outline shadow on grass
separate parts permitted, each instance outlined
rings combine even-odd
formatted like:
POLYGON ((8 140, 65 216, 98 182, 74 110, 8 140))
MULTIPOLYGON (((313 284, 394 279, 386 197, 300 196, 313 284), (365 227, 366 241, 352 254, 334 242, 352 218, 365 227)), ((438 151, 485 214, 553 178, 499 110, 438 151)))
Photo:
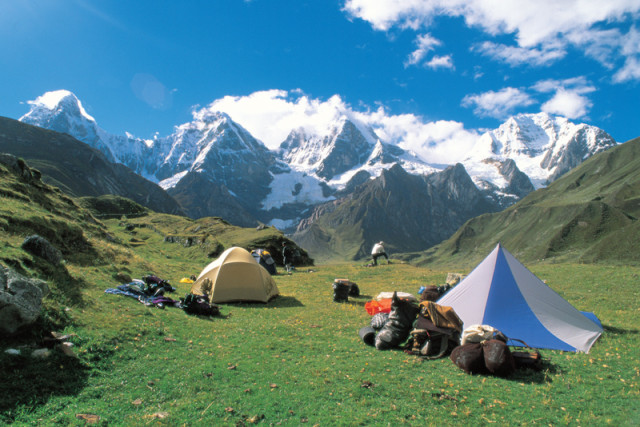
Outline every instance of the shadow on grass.
POLYGON ((640 333, 639 329, 625 329, 611 326, 607 325, 603 325, 603 328, 606 332, 618 335, 635 334, 636 334, 640 333))
POLYGON ((267 303, 267 306, 272 307, 284 308, 301 307, 305 306, 299 300, 292 296, 279 295, 279 296, 273 299, 267 303))
POLYGON ((368 302, 372 300, 372 297, 368 295, 361 295, 357 297, 355 297, 349 296, 349 299, 345 303, 352 305, 364 307, 368 302))
POLYGON ((258 302, 240 302, 220 303, 219 306, 226 306, 249 307, 255 308, 262 307, 273 307, 284 308, 301 307, 305 306, 299 300, 292 296, 279 295, 266 303, 258 302))
POLYGON ((53 351, 47 359, 37 359, 30 356, 0 354, 0 373, 2 380, 0 384, 0 423, 11 424, 20 416, 33 411, 39 406, 46 404, 51 397, 58 396, 76 395, 86 386, 89 370, 78 359, 66 356, 57 351, 53 351))

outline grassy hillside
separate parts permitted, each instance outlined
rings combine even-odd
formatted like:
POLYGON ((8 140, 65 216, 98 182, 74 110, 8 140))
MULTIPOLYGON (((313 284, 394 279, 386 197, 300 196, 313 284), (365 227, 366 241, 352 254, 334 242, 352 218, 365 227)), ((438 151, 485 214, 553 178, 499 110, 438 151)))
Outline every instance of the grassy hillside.
POLYGON ((640 233, 640 137, 592 157, 547 187, 532 193, 516 204, 499 213, 482 215, 467 222, 452 237, 425 253, 408 255, 414 262, 433 265, 475 265, 500 242, 519 259, 526 262, 549 260, 556 262, 595 262, 629 264, 637 265, 640 261, 640 251, 637 245, 640 233))
POLYGON ((26 160, 30 166, 41 171, 45 182, 59 188, 69 195, 77 197, 82 196, 97 196, 105 194, 117 194, 135 200, 156 211, 175 214, 184 215, 184 211, 175 200, 156 184, 138 175, 124 165, 111 163, 100 151, 68 135, 30 125, 8 118, 0 117, 0 153, 8 153, 26 160))
POLYGON ((176 297, 185 295, 189 286, 178 283, 180 278, 197 272, 209 262, 214 240, 225 246, 232 244, 246 245, 281 236, 274 230, 239 229, 214 218, 199 221, 148 212, 118 198, 74 200, 23 172, 21 177, 0 165, 0 232, 1 263, 46 280, 54 292, 46 299, 42 321, 28 334, 0 341, 0 423, 22 425, 84 425, 87 419, 99 425, 300 425, 398 425, 564 424, 587 425, 631 425, 639 423, 640 378, 637 365, 639 296, 635 289, 640 268, 602 265, 548 264, 534 265, 531 269, 579 309, 596 311, 606 330, 588 355, 543 350, 546 362, 543 372, 521 371, 509 379, 466 375, 446 359, 423 361, 399 351, 378 351, 361 343, 357 331, 370 322, 363 305, 382 291, 416 292, 421 285, 443 283, 447 272, 397 263, 372 269, 352 264, 321 265, 274 277, 282 295, 267 304, 222 304, 219 318, 191 317, 178 308, 149 308, 133 299, 103 293, 119 283, 113 276, 122 272, 136 278, 153 272, 177 285, 176 297), (67 263, 56 268, 29 255, 19 247, 24 237, 36 232, 46 236, 63 252, 67 263), (44 360, 29 357, 30 348, 49 330, 70 334, 75 358, 56 352, 44 360), (331 282, 341 276, 357 282, 363 295, 343 304, 332 303, 331 282), (129 217, 109 218, 124 206, 138 213, 129 217), (22 350, 22 356, 13 356, 4 352, 10 348, 22 350))

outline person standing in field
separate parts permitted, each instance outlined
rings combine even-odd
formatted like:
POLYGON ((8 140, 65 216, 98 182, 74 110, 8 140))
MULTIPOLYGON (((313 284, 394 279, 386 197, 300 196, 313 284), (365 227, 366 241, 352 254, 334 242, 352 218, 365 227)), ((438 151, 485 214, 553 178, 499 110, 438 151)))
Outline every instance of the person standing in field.
POLYGON ((387 264, 390 264, 389 258, 385 250, 383 241, 380 241, 373 246, 371 254, 373 259, 373 264, 374 266, 378 265, 377 263, 377 259, 382 256, 384 256, 387 262, 387 264))
POLYGON ((283 265, 287 273, 291 273, 291 261, 290 256, 289 249, 286 242, 282 242, 282 249, 283 265))

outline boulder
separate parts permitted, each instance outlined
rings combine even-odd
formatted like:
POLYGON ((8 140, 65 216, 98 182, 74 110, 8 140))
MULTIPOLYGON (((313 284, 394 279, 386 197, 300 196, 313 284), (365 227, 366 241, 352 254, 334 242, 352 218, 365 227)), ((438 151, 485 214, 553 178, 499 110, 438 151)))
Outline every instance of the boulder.
POLYGON ((63 258, 61 251, 54 246, 46 239, 38 235, 33 235, 25 238, 21 246, 23 250, 24 250, 35 256, 42 258, 48 261, 53 265, 57 265, 61 263, 63 258))
POLYGON ((37 279, 27 278, 7 268, 0 266, 0 335, 7 336, 13 335, 36 321, 41 311, 43 297, 47 295, 50 290, 45 282, 37 279))

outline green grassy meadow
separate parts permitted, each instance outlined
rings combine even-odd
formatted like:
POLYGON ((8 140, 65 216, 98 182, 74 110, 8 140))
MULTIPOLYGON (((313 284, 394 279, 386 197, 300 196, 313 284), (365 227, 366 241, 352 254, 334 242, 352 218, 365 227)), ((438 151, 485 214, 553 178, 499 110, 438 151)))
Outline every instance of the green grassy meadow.
MULTIPOLYGON (((379 351, 362 343, 357 333, 370 319, 363 306, 379 292, 395 290, 416 293, 420 285, 444 283, 446 273, 399 263, 370 269, 357 264, 322 265, 298 269, 294 274, 275 276, 281 295, 267 304, 222 304, 220 318, 193 317, 176 308, 149 308, 130 298, 103 293, 106 288, 116 286, 108 271, 115 265, 69 268, 71 275, 83 278, 82 303, 61 306, 51 303, 49 309, 64 332, 72 334, 77 358, 70 358, 57 353, 44 361, 0 354, 3 376, 0 404, 0 421, 20 425, 83 425, 87 419, 99 425, 354 425, 636 425, 640 420, 639 315, 638 268, 564 264, 540 264, 531 269, 579 309, 595 311, 606 329, 589 354, 541 351, 547 360, 543 372, 521 371, 509 379, 466 375, 447 358, 427 362, 399 351, 379 351), (346 277, 358 283, 362 295, 341 304, 332 302, 332 280, 346 277)), ((176 298, 188 292, 188 285, 177 284, 180 278, 196 272, 205 265, 205 259, 186 259, 179 245, 164 243, 151 234, 134 249, 126 267, 139 277, 152 271, 178 285, 176 298)), ((121 234, 115 221, 109 227, 121 234)))
POLYGON ((578 309, 597 313, 606 330, 587 355, 542 350, 546 361, 543 372, 520 371, 508 379, 466 375, 447 358, 427 362, 399 350, 379 351, 362 343, 357 331, 371 321, 363 305, 384 290, 416 293, 421 285, 443 284, 448 272, 468 273, 473 266, 465 265, 436 270, 400 262, 368 269, 361 263, 333 263, 299 268, 293 274, 275 276, 281 295, 267 304, 221 304, 221 316, 212 318, 189 316, 180 309, 147 307, 133 299, 103 292, 119 284, 115 277, 126 274, 136 279, 153 272, 179 288, 173 298, 183 297, 190 288, 178 281, 200 271, 222 247, 273 244, 283 237, 276 229, 239 229, 216 219, 194 220, 140 211, 137 217, 97 220, 81 203, 37 181, 23 179, 0 166, 0 262, 25 275, 45 279, 51 289, 40 320, 30 332, 0 340, 0 423, 18 425, 196 425, 473 425, 640 425, 640 326, 639 267, 601 264, 539 263, 527 266, 578 309), (24 237, 36 233, 45 237, 63 253, 66 263, 54 266, 20 249, 24 237), (29 356, 32 350, 50 330, 71 335, 74 357, 55 351, 45 360, 29 356), (358 284, 362 295, 343 303, 333 303, 331 284, 335 278, 348 278, 358 284), (22 351, 18 356, 4 352, 10 348, 22 351))

